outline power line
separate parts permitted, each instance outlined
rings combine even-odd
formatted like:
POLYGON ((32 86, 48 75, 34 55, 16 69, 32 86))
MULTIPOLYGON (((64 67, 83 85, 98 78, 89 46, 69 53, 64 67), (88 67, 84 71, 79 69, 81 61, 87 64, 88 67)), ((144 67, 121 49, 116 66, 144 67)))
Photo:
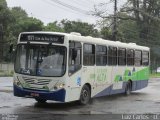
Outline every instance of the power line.
POLYGON ((61 0, 50 0, 53 2, 60 5, 70 9, 74 11, 75 11, 79 12, 83 14, 87 14, 88 12, 88 11, 81 9, 71 5, 65 3, 60 1, 61 0))
POLYGON ((83 2, 84 4, 84 1, 87 5, 90 4, 94 4, 93 0, 90 0, 90 2, 87 0, 82 0, 83 2))
MULTIPOLYGON (((70 13, 73 13, 77 15, 77 13, 79 13, 83 15, 84 16, 91 16, 89 14, 85 14, 81 12, 73 10, 67 7, 65 7, 52 1, 42 0, 41 1, 43 2, 50 5, 50 6, 54 6, 55 7, 56 5, 57 8, 61 8, 59 9, 66 11, 64 12, 69 12, 70 10, 70 13)), ((44 17, 42 18, 50 19, 54 19, 52 18, 48 18, 43 16, 44 17)), ((42 16, 37 15, 40 17, 42 17, 42 16)))
POLYGON ((53 5, 57 7, 57 8, 61 7, 60 8, 66 11, 67 10, 69 10, 65 8, 60 6, 60 5, 55 4, 46 0, 40 0, 52 6, 53 5))
MULTIPOLYGON (((42 1, 43 1, 43 2, 55 7, 56 6, 58 8, 60 8, 65 11, 69 11, 68 10, 72 12, 73 14, 73 11, 76 15, 77 13, 77 11, 74 11, 68 8, 64 7, 60 5, 50 1, 44 0, 40 0, 42 1)), ((79 13, 79 12, 78 11, 78 13, 79 13)), ((84 15, 84 14, 83 13, 83 15, 84 15)))
POLYGON ((78 5, 79 6, 83 6, 84 8, 84 6, 88 8, 90 4, 88 3, 81 2, 76 0, 74 0, 70 1, 78 5))

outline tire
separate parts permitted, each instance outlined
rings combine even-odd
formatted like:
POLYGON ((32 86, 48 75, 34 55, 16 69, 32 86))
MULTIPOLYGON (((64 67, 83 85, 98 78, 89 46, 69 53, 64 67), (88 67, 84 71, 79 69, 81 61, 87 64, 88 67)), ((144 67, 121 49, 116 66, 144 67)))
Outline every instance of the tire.
POLYGON ((39 98, 35 98, 35 100, 39 103, 46 103, 47 100, 39 98))
POLYGON ((84 85, 81 91, 79 103, 82 105, 85 105, 89 103, 91 99, 91 92, 88 86, 86 85, 84 85))
POLYGON ((125 95, 127 95, 127 96, 131 94, 131 90, 132 86, 131 88, 131 82, 128 82, 125 89, 125 95))

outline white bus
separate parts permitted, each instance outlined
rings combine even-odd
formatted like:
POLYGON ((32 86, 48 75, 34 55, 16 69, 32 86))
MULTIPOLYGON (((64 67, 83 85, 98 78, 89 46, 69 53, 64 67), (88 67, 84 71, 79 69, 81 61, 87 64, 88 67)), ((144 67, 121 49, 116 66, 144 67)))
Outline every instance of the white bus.
POLYGON ((150 49, 147 47, 140 46, 133 43, 124 43, 116 41, 117 42, 102 39, 100 38, 86 37, 81 35, 77 33, 70 33, 72 34, 53 32, 24 32, 19 35, 17 48, 15 64, 14 87, 14 95, 20 97, 29 97, 34 98, 39 102, 45 102, 48 100, 52 100, 62 102, 78 101, 82 104, 87 104, 91 98, 120 93, 124 93, 129 94, 133 91, 141 89, 148 85, 149 73, 150 49))

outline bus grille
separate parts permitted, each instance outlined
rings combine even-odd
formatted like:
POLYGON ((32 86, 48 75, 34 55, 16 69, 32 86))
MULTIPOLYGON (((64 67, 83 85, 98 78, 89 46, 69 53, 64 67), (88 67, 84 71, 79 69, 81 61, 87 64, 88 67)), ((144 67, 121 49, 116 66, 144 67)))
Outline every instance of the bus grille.
POLYGON ((48 85, 49 84, 51 80, 45 79, 39 79, 33 78, 23 77, 24 81, 29 84, 38 85, 48 85))

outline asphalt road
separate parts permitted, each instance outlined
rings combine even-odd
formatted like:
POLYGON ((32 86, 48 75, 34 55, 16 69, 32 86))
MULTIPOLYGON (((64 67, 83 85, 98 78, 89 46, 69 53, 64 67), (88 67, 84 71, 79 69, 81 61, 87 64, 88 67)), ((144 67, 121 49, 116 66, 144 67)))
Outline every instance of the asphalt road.
POLYGON ((44 104, 40 104, 33 100, 35 99, 14 97, 12 93, 13 92, 0 92, 0 114, 1 112, 0 119, 6 120, 4 119, 9 118, 11 118, 15 120, 20 120, 24 119, 31 120, 41 120, 47 119, 47 120, 51 119, 60 120, 70 120, 75 119, 79 120, 90 119, 94 120, 95 119, 103 119, 108 120, 105 118, 118 120, 125 119, 129 120, 128 116, 123 116, 128 114, 131 115, 131 119, 132 118, 136 117, 132 115, 134 115, 138 114, 142 116, 140 118, 144 117, 144 118, 148 120, 152 119, 150 117, 160 120, 160 78, 156 78, 154 79, 150 79, 148 87, 138 91, 132 92, 131 96, 126 96, 122 94, 102 97, 93 99, 91 104, 84 106, 77 105, 77 103, 76 102, 68 103, 56 103, 52 101, 48 101, 48 102, 44 104), (143 116, 145 115, 155 115, 153 116, 143 116))

